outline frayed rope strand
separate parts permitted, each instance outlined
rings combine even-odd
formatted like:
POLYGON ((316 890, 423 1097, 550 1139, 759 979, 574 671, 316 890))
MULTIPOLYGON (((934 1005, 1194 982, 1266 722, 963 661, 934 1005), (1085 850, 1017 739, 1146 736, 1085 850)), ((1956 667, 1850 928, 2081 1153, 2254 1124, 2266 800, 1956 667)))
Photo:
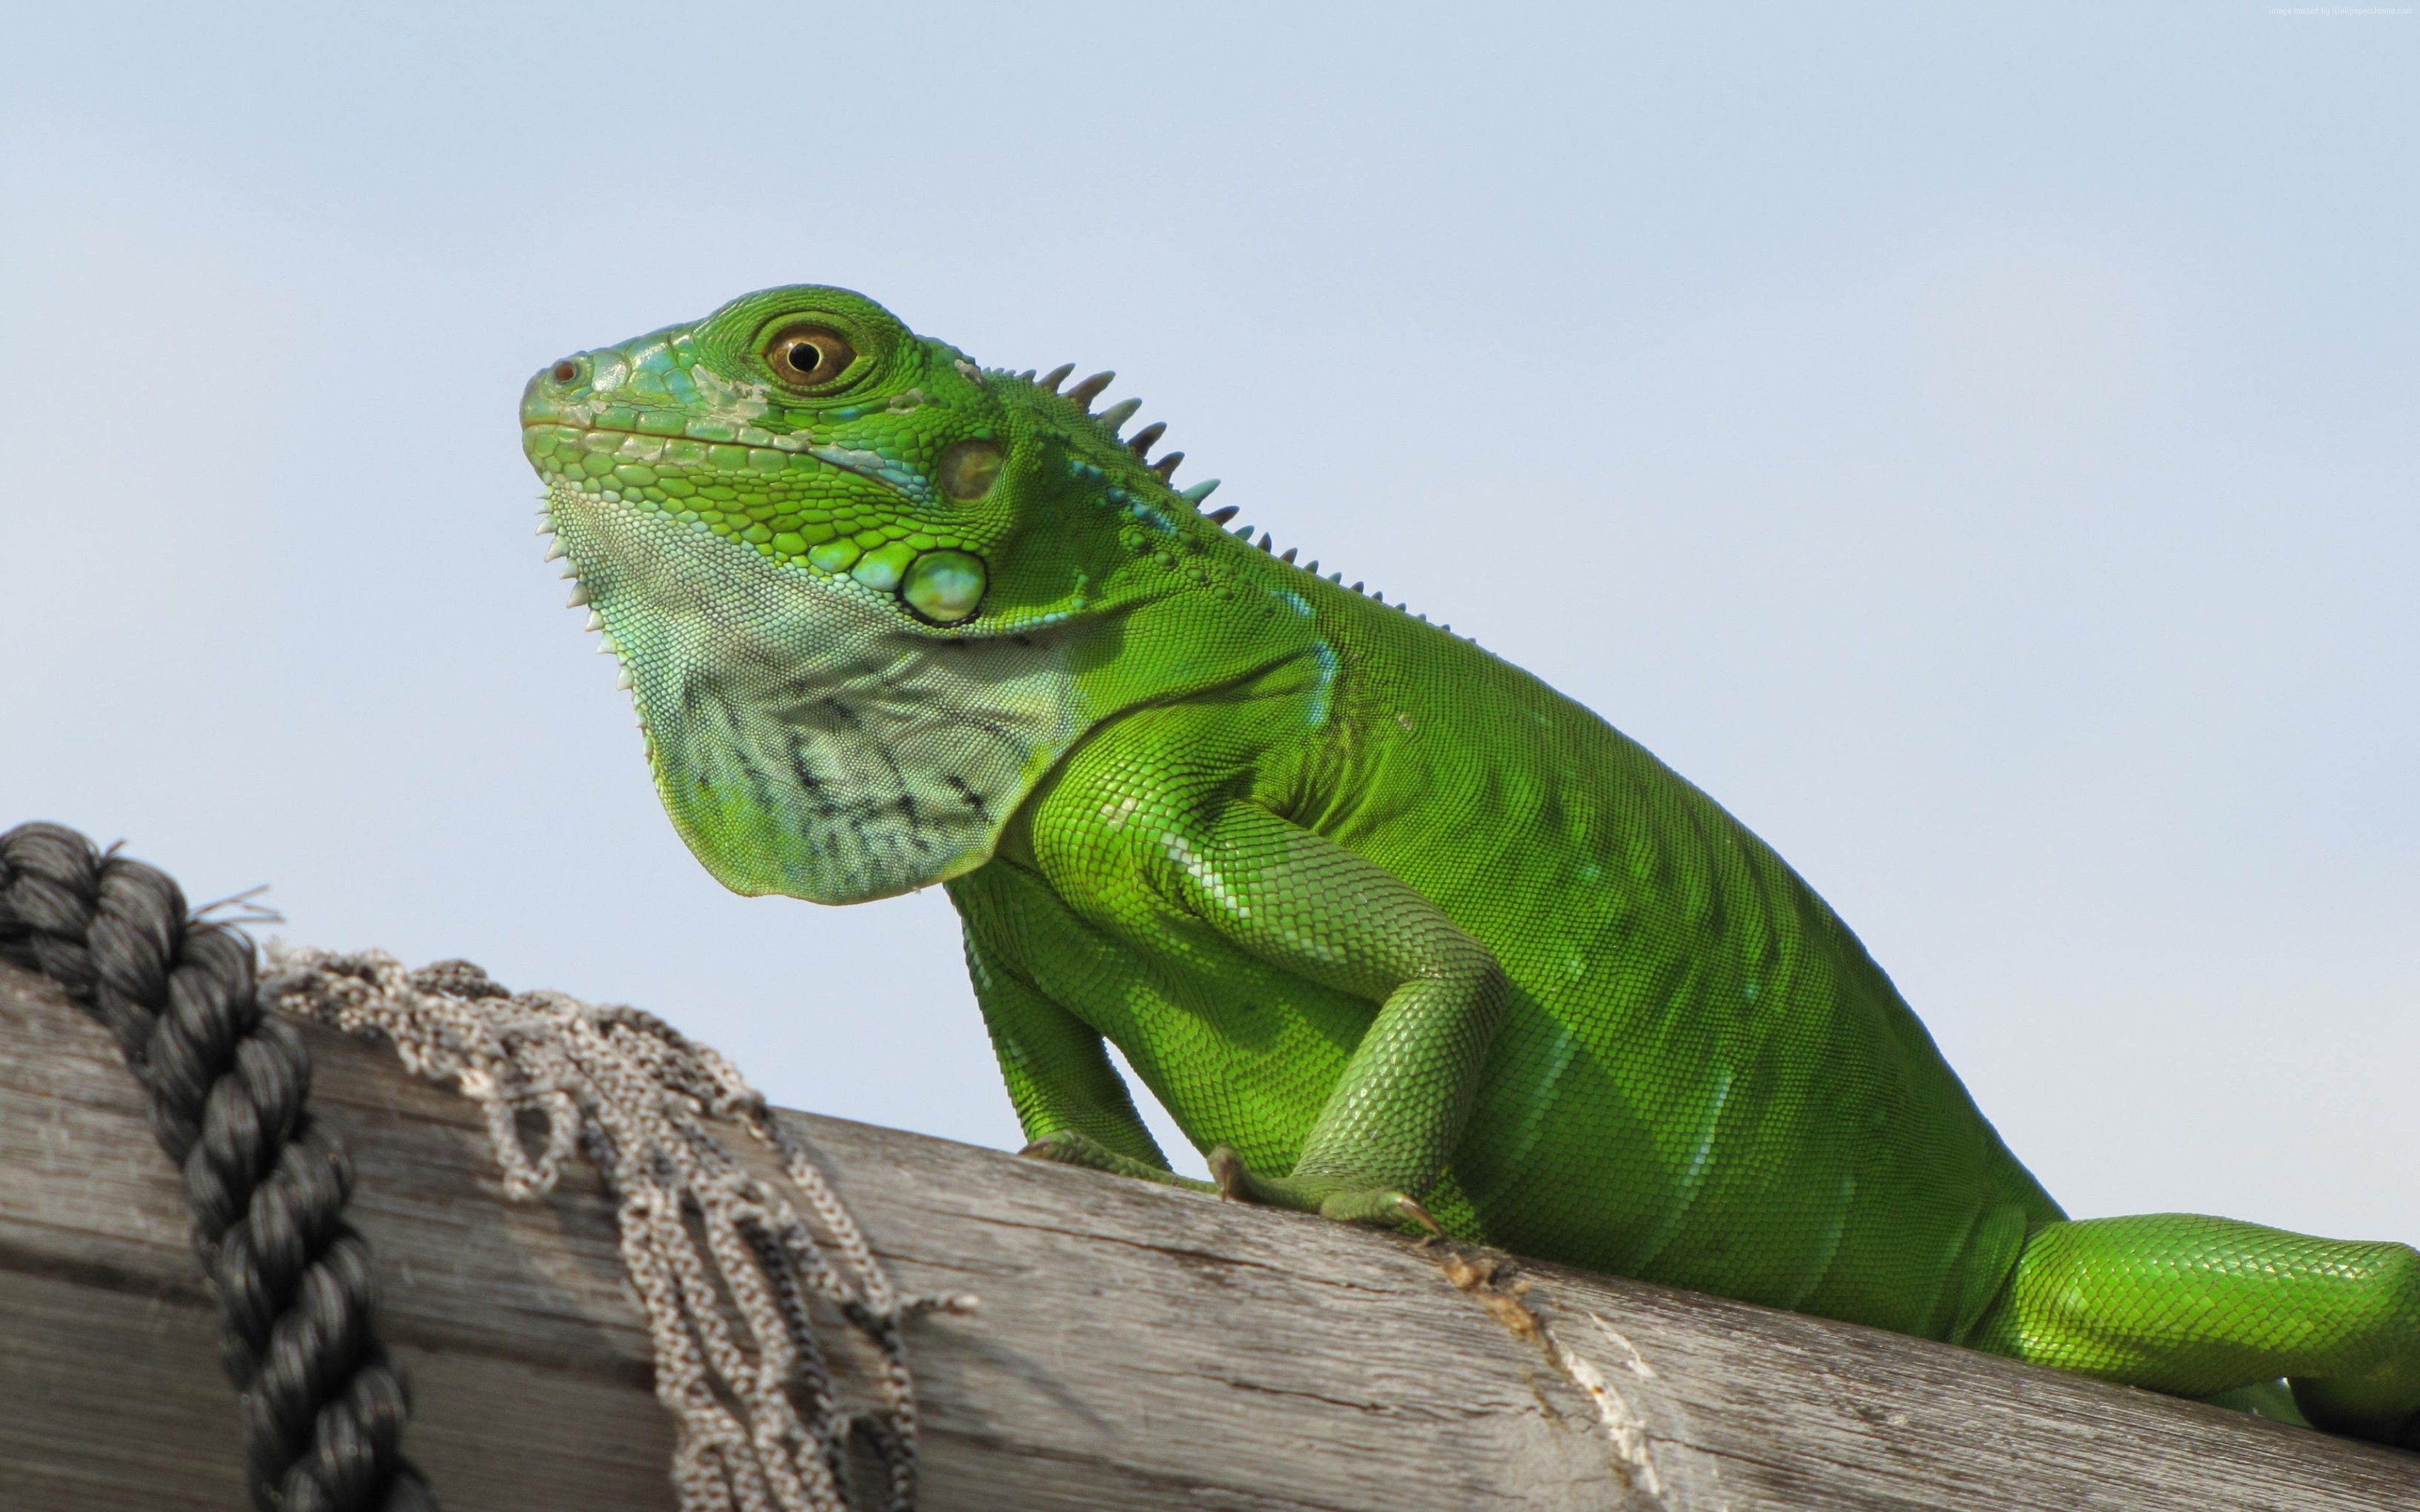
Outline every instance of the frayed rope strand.
POLYGON ((386 1040, 414 1074, 452 1086, 479 1104, 508 1196, 529 1201, 551 1192, 575 1150, 595 1163, 615 1204, 623 1261, 648 1319, 659 1396, 676 1420, 674 1480, 683 1512, 850 1512, 867 1504, 911 1512, 916 1494, 917 1415, 903 1325, 919 1312, 972 1308, 972 1296, 901 1296, 802 1141, 783 1125, 729 1059, 638 1009, 589 1004, 555 992, 509 993, 472 964, 452 960, 411 971, 383 952, 340 953, 271 945, 262 1001, 349 1033, 386 1040), (809 1305, 820 1297, 879 1351, 876 1410, 861 1413, 843 1407, 809 1305), (798 1198, 745 1170, 710 1124, 716 1119, 738 1122, 771 1151, 798 1198), (861 1502, 847 1471, 852 1435, 882 1464, 879 1502, 861 1502), (541 1119, 545 1134, 533 1149, 520 1131, 523 1114, 541 1119))

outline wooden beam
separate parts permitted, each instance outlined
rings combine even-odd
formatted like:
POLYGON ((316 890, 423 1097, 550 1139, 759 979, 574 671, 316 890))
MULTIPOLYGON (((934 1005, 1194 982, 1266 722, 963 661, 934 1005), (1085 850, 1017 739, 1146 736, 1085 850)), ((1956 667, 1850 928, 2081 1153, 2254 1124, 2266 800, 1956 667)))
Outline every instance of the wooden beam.
MULTIPOLYGON (((1539 1265, 1518 1297, 1478 1257, 880 1128, 795 1114, 896 1278, 908 1289, 979 1293, 980 1310, 916 1324, 927 1509, 1501 1509, 1663 1507, 1668 1512, 1909 1508, 2343 1509, 2420 1504, 2420 1458, 1894 1335, 1539 1265)), ((215 1317, 187 1249, 185 1213, 132 1082, 104 1034, 37 979, 0 965, 0 1504, 17 1512, 159 1512, 241 1506, 234 1403, 215 1361, 215 1317)), ((386 1273, 386 1331, 414 1377, 418 1410, 409 1446, 450 1508, 668 1509, 669 1423, 652 1397, 646 1339, 620 1276, 610 1213, 591 1182, 531 1206, 504 1201, 470 1105, 404 1074, 384 1051, 314 1029, 318 1110, 341 1131, 361 1171, 354 1218, 378 1246, 386 1273)))

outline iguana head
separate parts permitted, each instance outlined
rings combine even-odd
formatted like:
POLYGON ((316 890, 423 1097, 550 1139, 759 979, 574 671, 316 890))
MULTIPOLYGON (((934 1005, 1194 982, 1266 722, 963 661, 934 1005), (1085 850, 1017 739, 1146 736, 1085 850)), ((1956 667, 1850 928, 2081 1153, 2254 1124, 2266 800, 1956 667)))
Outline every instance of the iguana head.
POLYGON ((701 320, 558 360, 530 380, 520 406, 525 451, 547 484, 547 517, 593 620, 624 664, 666 810, 699 858, 732 889, 847 903, 944 880, 983 863, 1013 809, 1085 729, 1126 706, 1233 676, 1300 636, 1258 634, 1258 621, 1287 619, 1241 580, 1251 554, 1194 510, 1206 486, 1179 494, 1144 457, 1160 426, 1118 439, 1134 402, 1087 412, 1109 375, 1058 393, 1058 380, 982 369, 951 346, 914 334, 873 301, 835 287, 792 286, 743 296, 701 320))

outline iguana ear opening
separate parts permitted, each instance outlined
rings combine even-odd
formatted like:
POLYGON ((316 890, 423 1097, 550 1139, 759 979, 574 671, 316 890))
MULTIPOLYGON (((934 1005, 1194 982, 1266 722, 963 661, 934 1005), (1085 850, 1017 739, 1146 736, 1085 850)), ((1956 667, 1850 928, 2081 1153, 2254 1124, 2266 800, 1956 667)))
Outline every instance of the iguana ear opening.
POLYGON ((955 502, 972 502, 984 499, 990 491, 1001 473, 1005 458, 1000 444, 990 440, 979 438, 961 441, 952 446, 941 455, 936 477, 944 494, 955 502))

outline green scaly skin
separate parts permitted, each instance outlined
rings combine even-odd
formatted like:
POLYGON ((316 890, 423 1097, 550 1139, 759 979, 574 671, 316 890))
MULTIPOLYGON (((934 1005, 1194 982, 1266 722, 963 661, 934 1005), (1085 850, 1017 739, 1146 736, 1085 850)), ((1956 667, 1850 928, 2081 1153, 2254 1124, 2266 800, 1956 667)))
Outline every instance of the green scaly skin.
POLYGON ((1879 966, 1802 879, 1717 805, 1589 711, 1461 638, 1249 544, 1144 459, 1158 427, 1120 440, 1132 402, 1088 413, 1100 387, 982 368, 854 293, 798 286, 745 296, 703 320, 566 359, 532 379, 521 405, 526 450, 547 483, 549 523, 629 678, 664 805, 700 860, 732 888, 842 904, 944 882, 962 915, 973 984, 1032 1153, 1178 1184, 1103 1048, 1114 1041, 1235 1196, 1357 1222, 1427 1227, 1540 1257, 1957 1342, 2175 1393, 2212 1396, 2284 1379, 2320 1426, 2396 1441, 2420 1412, 2420 1255, 2403 1244, 2331 1242, 2217 1218, 2163 1215, 2071 1222, 2008 1151, 1879 966))

